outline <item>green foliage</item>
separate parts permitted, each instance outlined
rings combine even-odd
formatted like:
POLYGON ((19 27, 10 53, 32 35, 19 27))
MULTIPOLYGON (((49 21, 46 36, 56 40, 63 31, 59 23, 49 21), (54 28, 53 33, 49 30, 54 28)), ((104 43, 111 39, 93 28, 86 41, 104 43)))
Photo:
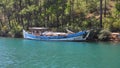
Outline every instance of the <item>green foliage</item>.
POLYGON ((66 4, 65 14, 68 15, 70 11, 70 9, 71 5, 70 7, 70 2, 69 0, 66 4))
POLYGON ((120 19, 116 21, 114 23, 113 21, 113 26, 114 30, 120 30, 120 19))
POLYGON ((98 7, 96 6, 100 6, 96 3, 99 1, 95 0, 92 0, 91 2, 90 0, 87 6, 88 11, 91 13, 97 11, 98 7))
POLYGON ((112 28, 112 24, 114 20, 112 19, 114 18, 105 18, 103 21, 103 28, 106 29, 111 29, 112 28))
POLYGON ((18 22, 14 22, 15 25, 12 25, 12 27, 9 32, 8 35, 14 37, 21 37, 22 33, 22 29, 24 29, 18 24, 16 23, 18 22))
POLYGON ((109 38, 111 33, 109 30, 105 29, 103 30, 101 30, 99 35, 98 38, 98 39, 103 41, 107 41, 111 38, 109 38))
POLYGON ((0 35, 5 36, 7 36, 8 31, 8 27, 7 26, 3 26, 0 32, 0 35))
POLYGON ((116 6, 117 11, 119 11, 120 13, 120 3, 116 3, 115 8, 116 6))
POLYGON ((38 6, 32 5, 31 6, 27 6, 27 7, 22 9, 19 13, 19 14, 23 15, 31 12, 36 11, 38 10, 38 6))

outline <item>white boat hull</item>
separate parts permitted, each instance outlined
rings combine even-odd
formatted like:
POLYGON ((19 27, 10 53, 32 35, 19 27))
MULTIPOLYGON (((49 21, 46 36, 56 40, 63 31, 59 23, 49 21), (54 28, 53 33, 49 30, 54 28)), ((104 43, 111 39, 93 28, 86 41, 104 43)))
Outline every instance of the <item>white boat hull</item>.
POLYGON ((36 36, 37 35, 30 34, 24 30, 23 30, 23 36, 25 39, 31 39, 31 40, 41 40, 41 41, 86 41, 86 39, 88 35, 88 33, 84 31, 84 32, 75 33, 74 35, 73 34, 70 34, 66 36, 36 36), (87 35, 85 36, 85 34, 87 35), (87 33, 87 34, 86 33, 87 33), (79 34, 80 34, 80 35, 79 34))

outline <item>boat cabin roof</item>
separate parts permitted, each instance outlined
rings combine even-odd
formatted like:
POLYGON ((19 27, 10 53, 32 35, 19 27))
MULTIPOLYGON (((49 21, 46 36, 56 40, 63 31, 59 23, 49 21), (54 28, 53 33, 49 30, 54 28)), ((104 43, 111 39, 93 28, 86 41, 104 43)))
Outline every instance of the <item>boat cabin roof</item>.
POLYGON ((50 30, 50 29, 43 27, 30 27, 29 30, 33 32, 36 31, 42 31, 42 32, 50 30))
POLYGON ((30 27, 29 30, 48 30, 48 28, 42 27, 30 27))

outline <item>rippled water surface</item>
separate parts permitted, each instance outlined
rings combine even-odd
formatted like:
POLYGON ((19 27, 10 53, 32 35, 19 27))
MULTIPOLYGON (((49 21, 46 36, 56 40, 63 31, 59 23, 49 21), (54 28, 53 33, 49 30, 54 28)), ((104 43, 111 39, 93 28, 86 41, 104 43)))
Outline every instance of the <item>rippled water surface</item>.
POLYGON ((120 43, 106 42, 50 42, 42 41, 26 40, 22 39, 4 38, 0 38, 0 68, 120 68, 120 43))

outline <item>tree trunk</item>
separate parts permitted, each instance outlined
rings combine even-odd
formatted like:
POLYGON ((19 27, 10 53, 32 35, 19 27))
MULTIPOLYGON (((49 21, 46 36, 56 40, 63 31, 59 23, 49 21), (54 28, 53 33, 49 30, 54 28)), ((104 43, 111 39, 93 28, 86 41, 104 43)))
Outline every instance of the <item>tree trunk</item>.
POLYGON ((102 12, 103 14, 102 9, 103 11, 102 6, 102 0, 100 0, 100 26, 102 29, 102 12))
POLYGON ((106 17, 106 0, 105 1, 104 12, 104 17, 106 17))

